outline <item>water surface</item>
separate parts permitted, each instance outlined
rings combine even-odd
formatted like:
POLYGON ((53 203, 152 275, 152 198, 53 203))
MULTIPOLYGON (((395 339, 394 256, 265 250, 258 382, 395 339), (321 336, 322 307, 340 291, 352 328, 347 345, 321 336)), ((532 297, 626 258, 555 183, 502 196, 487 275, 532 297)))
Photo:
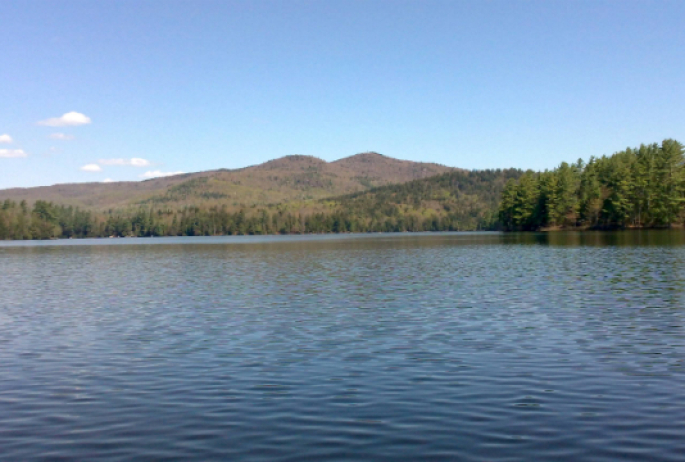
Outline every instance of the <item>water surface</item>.
POLYGON ((153 459, 290 461, 319 460, 611 461, 618 460, 668 461, 685 459, 685 319, 685 232, 648 231, 619 233, 351 235, 337 236, 126 239, 0 243, 0 460, 149 460, 153 459))

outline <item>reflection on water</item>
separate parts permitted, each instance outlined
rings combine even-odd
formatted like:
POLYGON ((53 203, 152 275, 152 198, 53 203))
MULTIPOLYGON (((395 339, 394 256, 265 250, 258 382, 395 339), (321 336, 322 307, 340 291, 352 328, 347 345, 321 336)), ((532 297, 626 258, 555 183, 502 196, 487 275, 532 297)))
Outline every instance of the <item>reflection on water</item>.
POLYGON ((539 233, 514 233, 499 235, 503 242, 515 242, 521 244, 537 244, 558 246, 678 246, 685 245, 685 230, 628 230, 611 232, 595 231, 577 232, 579 231, 539 233))
POLYGON ((685 453, 684 320, 683 306, 685 246, 683 230, 606 233, 374 235, 99 240, 0 244, 0 460, 108 459, 390 460, 681 460, 685 453))

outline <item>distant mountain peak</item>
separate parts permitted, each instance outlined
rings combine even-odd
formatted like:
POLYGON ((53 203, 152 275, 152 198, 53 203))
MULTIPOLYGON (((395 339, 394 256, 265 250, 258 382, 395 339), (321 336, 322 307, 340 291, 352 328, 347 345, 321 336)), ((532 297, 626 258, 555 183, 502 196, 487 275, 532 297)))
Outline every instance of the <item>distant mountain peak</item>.
POLYGON ((399 160, 371 150, 330 162, 311 155, 292 154, 260 164, 232 170, 221 169, 153 179, 140 182, 84 183, 20 189, 0 190, 0 199, 25 200, 30 203, 40 199, 62 204, 92 209, 108 209, 158 205, 166 207, 207 204, 236 207, 258 204, 270 204, 292 201, 303 201, 337 196, 357 192, 384 185, 400 183, 452 171, 455 169, 438 164, 399 160))
POLYGON ((340 159, 337 161, 354 160, 356 159, 361 160, 371 161, 375 159, 385 159, 398 160, 374 151, 366 151, 368 152, 363 152, 350 156, 340 159))

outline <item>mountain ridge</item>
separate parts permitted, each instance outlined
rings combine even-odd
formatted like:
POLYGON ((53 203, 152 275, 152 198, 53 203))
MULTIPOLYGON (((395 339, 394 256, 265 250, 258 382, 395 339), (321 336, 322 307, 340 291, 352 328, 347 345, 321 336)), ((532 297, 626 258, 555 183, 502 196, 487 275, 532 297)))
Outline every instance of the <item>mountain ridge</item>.
POLYGON ((374 152, 364 152, 329 162, 314 156, 304 155, 290 155, 270 160, 264 163, 233 169, 220 169, 188 173, 140 181, 70 183, 24 188, 11 188, 0 190, 0 200, 26 201, 31 204, 37 200, 45 200, 61 204, 90 209, 100 210, 129 207, 148 203, 153 204, 196 205, 222 202, 237 207, 332 197, 367 190, 375 187, 419 179, 459 169, 435 163, 417 162, 397 159, 374 152))

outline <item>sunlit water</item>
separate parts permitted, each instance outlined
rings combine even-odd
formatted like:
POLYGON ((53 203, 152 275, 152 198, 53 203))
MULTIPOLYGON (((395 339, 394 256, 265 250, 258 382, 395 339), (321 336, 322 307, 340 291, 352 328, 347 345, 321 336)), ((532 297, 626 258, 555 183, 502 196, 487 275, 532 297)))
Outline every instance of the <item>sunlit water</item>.
POLYGON ((529 235, 459 234, 131 239, 0 244, 0 460, 151 460, 156 459, 281 461, 380 460, 553 461, 685 460, 685 231, 665 232, 529 235))

